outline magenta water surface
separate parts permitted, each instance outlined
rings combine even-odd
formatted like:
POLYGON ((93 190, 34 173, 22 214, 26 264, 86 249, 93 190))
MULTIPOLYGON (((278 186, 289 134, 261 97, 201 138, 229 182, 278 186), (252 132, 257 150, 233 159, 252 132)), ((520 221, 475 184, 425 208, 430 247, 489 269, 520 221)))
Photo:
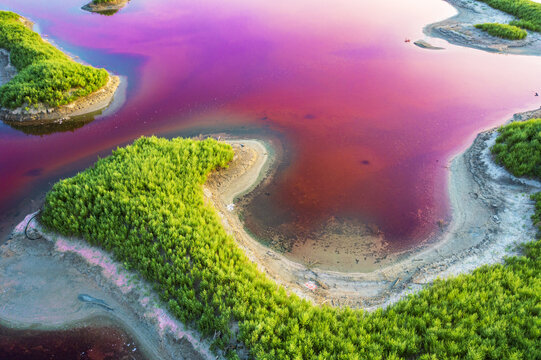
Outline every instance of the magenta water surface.
POLYGON ((308 233, 335 217, 375 224, 395 249, 412 247, 437 228, 437 221, 449 218, 446 184, 450 156, 465 148, 479 130, 500 124, 514 112, 539 106, 533 92, 541 90, 541 70, 536 57, 508 56, 449 46, 443 51, 423 50, 404 40, 423 38, 422 26, 454 14, 452 8, 442 1, 424 0, 409 2, 395 0, 375 1, 226 1, 133 0, 115 16, 101 16, 79 10, 85 0, 2 0, 2 6, 35 20, 41 33, 68 51, 95 66, 101 66, 128 78, 128 99, 119 111, 71 131, 35 136, 0 124, 0 212, 5 232, 38 202, 30 203, 61 177, 83 169, 117 146, 125 144, 142 135, 164 135, 220 132, 279 138, 287 154, 271 186, 246 207, 253 212, 248 225, 263 234, 265 229, 297 229, 308 233))

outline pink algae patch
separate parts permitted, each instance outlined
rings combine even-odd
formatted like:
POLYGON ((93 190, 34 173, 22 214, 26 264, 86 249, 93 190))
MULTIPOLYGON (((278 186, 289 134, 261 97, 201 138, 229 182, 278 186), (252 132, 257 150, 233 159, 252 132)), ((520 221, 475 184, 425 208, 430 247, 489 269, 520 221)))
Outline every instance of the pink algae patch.
POLYGON ((24 232, 25 228, 30 220, 37 212, 36 212, 29 214, 25 217, 23 221, 22 221, 15 227, 14 232, 19 233, 24 232))
POLYGON ((133 285, 129 283, 128 277, 120 272, 120 266, 116 265, 112 259, 101 251, 87 246, 71 242, 62 238, 57 238, 55 245, 55 249, 60 252, 72 252, 77 254, 87 261, 89 264, 101 267, 103 276, 111 281, 125 294, 129 292, 133 289, 133 285))

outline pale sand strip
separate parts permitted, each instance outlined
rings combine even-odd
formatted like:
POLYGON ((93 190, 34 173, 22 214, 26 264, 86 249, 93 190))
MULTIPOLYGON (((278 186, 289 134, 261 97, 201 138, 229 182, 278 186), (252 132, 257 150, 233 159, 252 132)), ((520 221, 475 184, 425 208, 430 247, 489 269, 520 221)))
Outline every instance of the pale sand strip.
MULTIPOLYGON (((227 209, 237 195, 250 191, 262 178, 270 160, 264 143, 254 140, 232 141, 236 156, 228 168, 212 173, 204 187, 205 196, 218 212, 226 229, 255 264, 271 278, 289 290, 316 303, 326 303, 371 309, 389 304, 429 284, 438 277, 442 278, 470 271, 484 264, 502 262, 504 257, 515 253, 516 245, 534 239, 536 231, 530 219, 534 206, 528 195, 541 190, 541 185, 533 181, 526 181, 515 178, 493 163, 489 149, 496 136, 496 132, 491 130, 480 134, 469 149, 452 160, 449 175, 449 193, 452 209, 452 221, 439 235, 390 264, 371 272, 361 273, 351 273, 323 270, 296 262, 260 243, 246 232, 235 210, 227 209), (310 290, 303 284, 312 280, 319 288, 314 291, 310 290)), ((534 117, 541 115, 537 111, 515 115, 516 119, 534 117)))

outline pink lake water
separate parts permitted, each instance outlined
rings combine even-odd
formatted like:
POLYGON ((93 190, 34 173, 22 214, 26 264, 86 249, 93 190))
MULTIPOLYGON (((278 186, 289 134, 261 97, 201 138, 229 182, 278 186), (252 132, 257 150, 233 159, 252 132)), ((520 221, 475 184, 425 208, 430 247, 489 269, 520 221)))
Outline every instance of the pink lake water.
POLYGON ((446 182, 450 158, 467 147, 479 131, 502 123, 515 112, 529 110, 540 105, 533 92, 541 90, 541 68, 537 57, 501 55, 447 45, 444 51, 425 50, 403 40, 424 38, 422 27, 453 15, 455 10, 441 0, 334 1, 286 1, 236 0, 226 1, 134 0, 114 16, 102 16, 81 11, 84 0, 0 0, 2 8, 16 11, 36 22, 38 30, 56 44, 94 66, 103 67, 128 79, 127 99, 119 111, 75 128, 35 136, 0 124, 0 219, 2 236, 27 213, 38 207, 43 194, 58 178, 74 175, 114 149, 142 135, 172 136, 217 133, 268 139, 280 143, 284 150, 272 182, 246 201, 244 212, 247 228, 266 241, 272 232, 289 245, 319 231, 331 220, 372 224, 394 251, 413 247, 437 229, 438 220, 450 218, 446 182))

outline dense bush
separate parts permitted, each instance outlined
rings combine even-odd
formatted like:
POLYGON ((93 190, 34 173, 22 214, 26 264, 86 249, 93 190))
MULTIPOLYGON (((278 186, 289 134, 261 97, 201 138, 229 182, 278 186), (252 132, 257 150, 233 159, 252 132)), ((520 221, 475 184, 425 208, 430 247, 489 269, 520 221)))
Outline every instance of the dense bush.
POLYGON ((525 38, 527 35, 526 31, 518 27, 511 25, 495 23, 484 23, 475 25, 475 27, 482 30, 486 32, 492 36, 513 40, 517 40, 525 38))
POLYGON ((313 305, 295 295, 290 295, 259 271, 225 232, 215 211, 205 203, 201 186, 212 169, 225 166, 234 157, 231 147, 213 140, 197 141, 182 139, 165 140, 154 138, 140 138, 133 145, 119 149, 75 177, 57 182, 47 196, 41 219, 46 226, 67 235, 81 236, 89 242, 112 252, 118 260, 135 269, 155 285, 162 298, 179 319, 198 329, 204 336, 214 339, 214 346, 225 350, 230 358, 237 358, 237 346, 247 347, 251 358, 258 359, 533 359, 541 359, 541 316, 540 242, 528 246, 525 256, 508 259, 506 265, 485 266, 470 274, 439 282, 385 310, 368 313, 364 311, 313 305))
POLYGON ((104 69, 97 69, 74 62, 63 53, 50 44, 42 40, 38 34, 24 26, 17 14, 0 10, 0 48, 5 49, 10 52, 10 59, 13 66, 18 70, 18 74, 10 81, 0 88, 0 105, 11 109, 23 106, 35 105, 41 103, 54 107, 70 103, 76 99, 96 91, 107 83, 109 75, 104 69))

